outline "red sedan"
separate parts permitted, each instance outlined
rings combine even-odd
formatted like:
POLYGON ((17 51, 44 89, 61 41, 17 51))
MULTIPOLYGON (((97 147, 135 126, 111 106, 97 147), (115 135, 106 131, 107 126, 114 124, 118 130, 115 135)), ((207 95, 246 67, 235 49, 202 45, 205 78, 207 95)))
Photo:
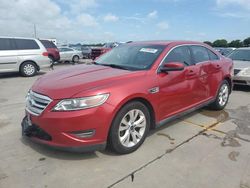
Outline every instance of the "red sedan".
POLYGON ((72 151, 84 151, 104 149, 107 142, 114 151, 123 154, 135 151, 144 141, 150 129, 160 126, 173 119, 202 107, 209 105, 211 109, 220 110, 226 107, 232 87, 231 77, 233 68, 232 60, 226 58, 205 44, 196 42, 174 41, 151 41, 149 42, 136 42, 125 44, 115 48, 103 55, 92 65, 81 65, 48 73, 36 81, 27 95, 26 115, 22 123, 23 134, 35 141, 52 147, 72 151))

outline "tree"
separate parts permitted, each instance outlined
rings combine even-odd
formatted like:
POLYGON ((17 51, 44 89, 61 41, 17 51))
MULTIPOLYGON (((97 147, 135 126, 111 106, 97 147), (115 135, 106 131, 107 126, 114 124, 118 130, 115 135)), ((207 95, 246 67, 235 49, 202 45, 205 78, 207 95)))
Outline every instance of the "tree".
POLYGON ((243 42, 245 47, 246 46, 249 47, 250 45, 250 37, 246 38, 243 42))
POLYGON ((228 45, 229 47, 233 47, 238 48, 243 47, 243 42, 240 40, 235 40, 231 41, 228 45))
POLYGON ((213 46, 213 43, 209 41, 204 41, 204 43, 208 45, 213 46))
POLYGON ((219 39, 213 42, 213 47, 228 47, 228 43, 227 40, 223 39, 219 39))

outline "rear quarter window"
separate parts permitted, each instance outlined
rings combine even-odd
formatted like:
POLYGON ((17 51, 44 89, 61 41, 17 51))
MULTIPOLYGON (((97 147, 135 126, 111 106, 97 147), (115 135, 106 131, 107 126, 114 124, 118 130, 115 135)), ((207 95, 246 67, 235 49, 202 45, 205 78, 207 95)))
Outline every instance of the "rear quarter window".
POLYGON ((29 50, 36 49, 40 49, 40 48, 36 42, 35 40, 29 39, 15 39, 16 46, 18 50, 29 50))
POLYGON ((45 48, 57 48, 53 42, 46 40, 40 40, 42 44, 43 44, 45 48))

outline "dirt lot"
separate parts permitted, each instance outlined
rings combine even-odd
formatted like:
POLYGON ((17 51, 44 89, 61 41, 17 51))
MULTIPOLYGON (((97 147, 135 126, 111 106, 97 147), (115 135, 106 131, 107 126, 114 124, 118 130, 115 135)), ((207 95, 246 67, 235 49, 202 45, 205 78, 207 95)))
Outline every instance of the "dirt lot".
MULTIPOLYGON (((159 129, 152 131, 141 148, 132 154, 119 156, 107 151, 84 154, 68 153, 52 150, 30 142, 22 138, 20 125, 24 112, 25 105, 24 98, 28 90, 32 84, 41 74, 32 78, 25 78, 21 77, 17 74, 1 74, 0 79, 0 172, 0 188, 25 187, 23 188, 34 187, 62 187, 141 187, 196 188, 250 188, 250 89, 245 87, 238 87, 234 90, 226 109, 224 111, 214 112, 204 109, 198 111, 175 121, 167 124, 159 129)), ((56 65, 55 69, 63 68, 73 65, 56 65)))

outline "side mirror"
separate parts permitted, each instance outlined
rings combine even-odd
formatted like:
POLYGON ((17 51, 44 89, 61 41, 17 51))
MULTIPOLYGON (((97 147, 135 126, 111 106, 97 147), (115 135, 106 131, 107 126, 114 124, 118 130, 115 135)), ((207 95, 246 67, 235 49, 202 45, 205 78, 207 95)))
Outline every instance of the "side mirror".
POLYGON ((161 72, 178 71, 180 71, 184 70, 185 67, 183 63, 179 62, 171 62, 169 63, 163 64, 160 69, 161 72))

